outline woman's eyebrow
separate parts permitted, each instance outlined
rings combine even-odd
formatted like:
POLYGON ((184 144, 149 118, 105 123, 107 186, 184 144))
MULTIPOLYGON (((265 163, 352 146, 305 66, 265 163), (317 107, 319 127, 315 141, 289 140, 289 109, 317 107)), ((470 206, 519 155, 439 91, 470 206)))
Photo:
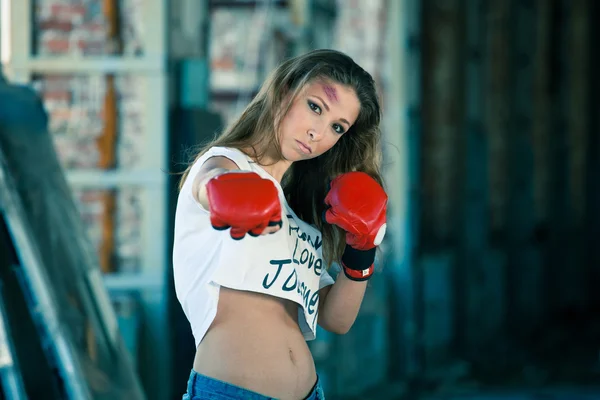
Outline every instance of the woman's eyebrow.
POLYGON ((323 103, 323 104, 327 111, 330 111, 330 109, 327 103, 320 97, 316 95, 313 96, 317 98, 323 103))
MULTIPOLYGON (((316 95, 313 96, 320 100, 323 104, 327 111, 330 111, 330 109, 328 105, 320 96, 316 95)), ((351 125, 346 119, 342 118, 339 119, 339 120, 344 123, 348 125, 349 126, 351 125)))

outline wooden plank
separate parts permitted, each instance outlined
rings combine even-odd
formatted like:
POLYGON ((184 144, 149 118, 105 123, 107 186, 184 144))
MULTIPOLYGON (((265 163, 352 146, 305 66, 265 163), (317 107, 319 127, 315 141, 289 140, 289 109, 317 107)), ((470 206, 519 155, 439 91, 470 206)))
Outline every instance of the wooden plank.
MULTIPOLYGON (((116 190, 107 190, 103 192, 102 238, 99 253, 100 265, 103 273, 110 273, 115 271, 116 267, 113 262, 115 247, 115 238, 116 190)), ((109 83, 104 111, 105 117, 105 126, 103 135, 99 138, 100 144, 100 161, 99 166, 104 169, 108 169, 114 167, 115 163, 116 143, 116 127, 114 122, 116 114, 116 99, 108 93, 114 93, 114 84, 109 83)))
POLYGON ((489 263, 487 258, 488 252, 489 223, 488 180, 488 133, 486 125, 485 90, 488 48, 486 44, 486 30, 487 3, 481 0, 467 0, 465 14, 466 35, 465 62, 465 144, 463 161, 464 187, 462 191, 463 198, 461 204, 462 209, 461 256, 456 271, 461 277, 459 291, 465 316, 461 318, 465 323, 458 323, 462 330, 461 338, 469 355, 480 356, 479 350, 483 344, 489 343, 502 322, 497 315, 492 315, 488 307, 489 302, 502 302, 502 280, 496 280, 498 263, 489 263), (500 295, 500 299, 495 299, 490 296, 500 295))
POLYGON ((507 132, 510 108, 509 89, 510 85, 509 38, 510 22, 509 17, 509 3, 505 0, 490 0, 488 5, 487 28, 487 41, 488 54, 486 92, 485 103, 489 161, 488 160, 489 177, 490 228, 493 240, 500 242, 506 227, 508 195, 508 177, 506 173, 508 165, 508 149, 507 132))
POLYGON ((589 86, 589 67, 588 36, 589 28, 587 16, 589 0, 573 0, 567 5, 570 9, 566 35, 567 47, 566 51, 569 65, 565 72, 568 85, 566 94, 567 98, 566 122, 568 135, 567 144, 569 150, 568 181, 569 188, 568 192, 569 198, 568 203, 571 208, 568 219, 567 236, 570 240, 571 253, 568 258, 569 268, 563 268, 560 280, 564 288, 563 297, 563 307, 582 309, 587 303, 588 293, 585 289, 586 273, 583 230, 585 222, 586 171, 588 118, 586 118, 589 86))
POLYGON ((600 180, 600 112, 600 76, 597 72, 600 68, 600 59, 597 49, 597 45, 600 41, 600 30, 598 22, 600 18, 600 3, 591 0, 588 4, 588 25, 590 30, 588 44, 588 49, 590 56, 588 60, 590 74, 588 83, 590 88, 588 92, 587 113, 586 117, 588 121, 587 129, 586 204, 585 208, 586 226, 585 232, 587 275, 588 279, 587 288, 592 297, 593 304, 600 304, 600 291, 598 287, 600 280, 600 246, 598 242, 600 237, 600 185, 597 184, 600 180))
POLYGON ((107 31, 106 54, 120 54, 122 51, 123 41, 120 32, 119 5, 118 0, 103 0, 103 12, 105 16, 107 24, 107 31))
MULTIPOLYGON (((104 125, 102 134, 98 139, 99 154, 98 167, 105 170, 116 168, 117 105, 117 99, 114 75, 107 75, 106 80, 106 91, 104 96, 103 115, 104 125)), ((101 271, 105 273, 115 272, 114 258, 115 246, 115 223, 116 193, 112 189, 102 192, 102 203, 103 207, 101 221, 102 237, 99 250, 99 260, 101 271)), ((107 54, 117 54, 120 49, 120 40, 118 36, 118 12, 116 0, 104 0, 103 5, 103 11, 108 23, 107 42, 107 54)), ((92 326, 88 324, 86 332, 86 340, 88 352, 92 360, 96 360, 98 351, 96 337, 92 326)))
POLYGON ((573 267, 570 243, 570 225, 571 211, 569 188, 569 169, 571 154, 569 149, 568 114, 568 70, 570 62, 567 58, 568 34, 568 24, 571 14, 568 0, 552 0, 551 5, 551 24, 549 32, 552 49, 547 63, 549 69, 548 94, 550 98, 550 134, 548 138, 549 152, 549 178, 546 196, 549 200, 548 207, 548 236, 546 254, 547 276, 546 296, 549 309, 554 315, 566 306, 565 295, 566 290, 565 273, 570 273, 564 266, 573 267))
POLYGON ((419 188, 419 167, 421 124, 420 116, 421 96, 421 14, 421 0, 411 0, 403 2, 388 1, 388 34, 384 41, 389 69, 383 76, 384 94, 384 104, 390 105, 392 110, 383 121, 385 139, 384 158, 388 167, 384 169, 385 178, 388 183, 389 215, 386 262, 388 266, 384 269, 390 289, 388 299, 391 311, 389 317, 389 336, 397 339, 389 341, 389 376, 393 379, 417 375, 420 369, 417 352, 420 342, 416 329, 415 294, 416 285, 415 250, 418 242, 419 188))
MULTIPOLYGON (((117 106, 117 96, 114 75, 106 75, 106 88, 103 111, 104 122, 103 133, 98 139, 99 153, 99 168, 106 170, 116 168, 116 145, 118 125, 117 118, 118 113, 117 106)), ((116 195, 114 191, 106 191, 103 196, 102 237, 99 256, 101 268, 104 273, 114 272, 113 258, 115 247, 115 223, 116 195)), ((108 23, 108 37, 107 44, 109 53, 114 54, 118 53, 121 47, 119 35, 118 4, 116 0, 104 0, 103 5, 103 10, 108 23)))
MULTIPOLYGON (((99 152, 99 168, 106 170, 116 168, 116 158, 117 122, 117 99, 114 76, 110 75, 106 79, 106 90, 103 109, 104 121, 103 134, 98 138, 99 152)), ((99 252, 100 264, 102 272, 107 273, 115 272, 116 268, 113 262, 115 247, 115 238, 116 190, 107 190, 103 192, 102 239, 99 252)))
MULTIPOLYGON (((549 174, 550 163, 549 146, 551 121, 550 117, 551 107, 549 92, 550 71, 548 64, 553 45, 550 32, 551 28, 551 0, 537 0, 536 51, 534 55, 534 96, 532 130, 532 136, 534 163, 534 198, 536 222, 539 230, 546 229, 542 226, 547 223, 549 202, 548 195, 549 174)), ((543 237, 538 237, 538 242, 543 241, 543 237)))
POLYGON ((430 249, 442 249, 455 239, 458 215, 456 211, 458 204, 459 192, 455 186, 460 182, 459 153, 462 131, 462 105, 456 94, 461 92, 461 50, 462 46, 460 0, 452 0, 438 2, 430 0, 423 2, 423 80, 423 132, 421 154, 421 246, 430 249))
POLYGON ((509 178, 508 227, 507 231, 508 257, 508 287, 510 291, 508 298, 508 308, 510 325, 519 328, 514 328, 515 333, 525 334, 532 329, 541 313, 537 300, 541 295, 538 289, 543 278, 535 272, 540 270, 535 264, 535 250, 531 245, 534 234, 535 222, 533 191, 533 179, 532 132, 534 69, 535 40, 537 17, 535 5, 523 0, 511 0, 511 27, 509 35, 511 42, 511 96, 510 119, 508 133, 510 161, 507 169, 509 178), (522 273, 527 269, 528 274, 522 273))
MULTIPOLYGON (((481 234, 489 239, 485 255, 477 254, 479 267, 470 277, 470 285, 476 285, 478 291, 471 296, 471 301, 475 303, 471 312, 476 319, 471 321, 472 329, 480 329, 480 334, 474 348, 488 348, 492 351, 504 345, 506 336, 502 335, 506 327, 507 293, 507 267, 506 240, 508 224, 509 176, 507 172, 509 163, 509 138, 507 134, 510 119, 511 55, 510 30, 513 25, 510 16, 510 3, 504 0, 490 0, 486 6, 485 53, 485 74, 481 84, 484 91, 482 98, 484 113, 485 136, 486 141, 485 152, 487 159, 482 161, 482 165, 487 166, 487 215, 483 214, 480 218, 487 223, 487 231, 482 230, 484 223, 480 223, 481 234)), ((471 354, 480 361, 483 354, 471 354)))
POLYGON ((570 5, 571 12, 568 27, 568 41, 567 52, 570 63, 567 71, 569 84, 568 91, 568 116, 569 146, 571 150, 570 169, 570 187, 571 203, 573 210, 571 221, 578 230, 584 223, 585 173, 587 140, 586 139, 588 120, 586 116, 588 109, 589 74, 590 76, 588 44, 589 36, 589 27, 587 15, 588 11, 588 0, 571 0, 570 5))
POLYGON ((455 258, 451 253, 440 254, 427 254, 420 259, 418 268, 422 275, 422 313, 421 317, 422 325, 420 335, 422 342, 423 363, 427 374, 433 373, 449 363, 453 354, 452 350, 455 337, 455 294, 453 282, 453 273, 455 258))
POLYGON ((483 261, 485 267, 482 271, 482 275, 478 276, 476 281, 480 287, 480 297, 474 300, 479 302, 480 312, 481 317, 479 328, 481 331, 481 339, 479 343, 481 346, 477 349, 485 348, 493 350, 491 354, 501 354, 503 348, 506 344, 506 333, 507 327, 506 312, 507 308, 506 299, 506 291, 508 284, 506 277, 507 261, 506 252, 494 249, 489 249, 483 261))

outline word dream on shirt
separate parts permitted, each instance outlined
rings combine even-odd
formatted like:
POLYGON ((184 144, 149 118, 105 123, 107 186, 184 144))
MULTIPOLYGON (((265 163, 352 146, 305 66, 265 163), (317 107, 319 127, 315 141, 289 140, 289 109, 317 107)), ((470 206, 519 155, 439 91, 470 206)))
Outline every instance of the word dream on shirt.
POLYGON ((292 258, 284 259, 274 259, 270 260, 270 264, 277 267, 274 273, 269 272, 264 277, 262 284, 265 289, 271 289, 276 282, 277 286, 281 285, 281 290, 285 292, 291 292, 296 291, 302 300, 301 303, 311 316, 313 316, 313 320, 311 324, 313 331, 317 320, 319 295, 318 288, 311 293, 311 289, 304 282, 299 279, 297 272, 298 267, 305 268, 320 277, 322 272, 322 260, 318 255, 317 251, 322 245, 322 240, 320 236, 314 238, 302 230, 297 226, 291 226, 294 221, 292 215, 287 215, 290 224, 288 234, 295 237, 295 245, 292 258), (291 271, 281 274, 286 265, 291 265, 291 271))

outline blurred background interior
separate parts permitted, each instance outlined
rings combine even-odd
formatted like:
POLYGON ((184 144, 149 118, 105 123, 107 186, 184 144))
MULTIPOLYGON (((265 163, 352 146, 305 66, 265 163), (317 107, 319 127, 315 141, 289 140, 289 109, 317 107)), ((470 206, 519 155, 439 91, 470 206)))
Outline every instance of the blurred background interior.
POLYGON ((600 399, 600 314, 600 143, 598 79, 598 2, 594 0, 295 0, 280 1, 156 0, 0 0, 1 63, 0 100, 0 369, 3 398, 181 399, 194 356, 193 337, 173 293, 170 248, 177 180, 188 159, 187 148, 206 141, 240 113, 269 71, 282 59, 315 48, 336 48, 349 54, 376 78, 383 102, 385 176, 390 197, 389 226, 378 273, 372 281, 356 324, 345 337, 321 331, 310 345, 329 399, 538 399, 600 399))

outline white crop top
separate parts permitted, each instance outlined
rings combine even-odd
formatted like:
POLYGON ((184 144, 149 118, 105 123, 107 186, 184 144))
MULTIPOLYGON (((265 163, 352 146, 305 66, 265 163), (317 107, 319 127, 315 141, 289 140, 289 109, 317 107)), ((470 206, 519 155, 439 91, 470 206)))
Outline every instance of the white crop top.
POLYGON ((322 258, 322 237, 319 231, 296 216, 285 200, 280 184, 250 158, 237 149, 218 147, 213 147, 195 162, 179 194, 175 218, 173 260, 175 290, 178 299, 190 324, 197 347, 216 316, 220 285, 233 289, 257 292, 291 300, 297 303, 299 308, 298 320, 299 326, 306 340, 314 340, 316 333, 319 299, 319 289, 335 283, 327 271, 322 258), (233 160, 241 170, 254 171, 262 177, 273 181, 278 189, 282 208, 282 228, 274 234, 255 237, 247 235, 241 240, 232 239, 228 230, 219 231, 212 228, 208 212, 193 197, 191 188, 195 177, 203 163, 212 156, 223 156, 233 160))

